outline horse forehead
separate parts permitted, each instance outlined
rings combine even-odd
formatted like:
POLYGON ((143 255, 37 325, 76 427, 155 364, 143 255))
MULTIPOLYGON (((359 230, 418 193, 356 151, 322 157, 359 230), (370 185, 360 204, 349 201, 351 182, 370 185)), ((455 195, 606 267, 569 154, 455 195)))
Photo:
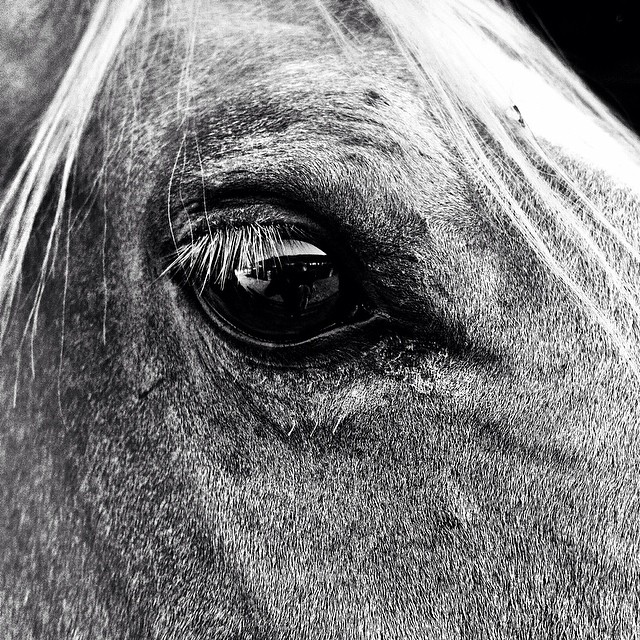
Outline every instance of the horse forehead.
MULTIPOLYGON (((176 55, 151 59, 148 81, 155 95, 147 96, 149 126, 139 128, 152 138, 145 143, 122 148, 137 148, 140 154, 162 154, 161 170, 144 174, 157 177, 153 194, 192 182, 195 197, 201 196, 201 184, 244 191, 257 185, 260 191, 282 191, 309 206, 306 211, 321 212, 349 233, 349 237, 371 247, 393 244, 395 254, 426 256, 434 251, 432 228, 436 224, 455 233, 477 227, 476 210, 468 204, 468 190, 461 177, 462 172, 431 115, 428 92, 419 91, 403 57, 396 52, 391 41, 376 33, 359 44, 358 53, 346 50, 320 25, 257 19, 251 14, 243 24, 234 13, 220 23, 204 20, 187 33, 188 60, 176 55)), ((164 38, 167 48, 175 50, 175 24, 164 38)))
POLYGON ((296 112, 301 116, 298 121, 315 122, 336 115, 351 119, 353 123, 374 122, 376 112, 383 112, 389 126, 413 123, 416 133, 425 127, 424 119, 415 116, 425 106, 417 95, 417 87, 406 67, 406 61, 396 52, 389 38, 373 35, 359 44, 358 51, 346 48, 318 26, 255 19, 239 23, 236 14, 222 20, 211 30, 201 27, 193 34, 192 51, 186 64, 177 59, 182 68, 176 78, 205 111, 212 105, 223 103, 228 107, 235 103, 235 112, 245 116, 245 120, 252 123, 259 122, 265 105, 275 106, 278 115, 296 112))
POLYGON ((238 26, 254 31, 264 31, 276 27, 288 26, 305 30, 314 29, 327 35, 328 21, 335 21, 342 30, 348 30, 351 34, 368 35, 380 33, 384 31, 378 15, 367 0, 325 0, 321 3, 316 0, 263 0, 259 2, 252 0, 157 0, 157 7, 164 24, 172 24, 179 27, 188 24, 197 28, 202 32, 216 32, 222 27, 238 26))
MULTIPOLYGON (((221 38, 207 36, 201 43, 188 70, 189 122, 200 146, 190 154, 193 178, 224 179, 226 174, 270 174, 275 181, 291 177, 291 172, 308 182, 370 204, 369 212, 404 218, 429 215, 429 209, 421 206, 424 201, 450 200, 452 190, 459 188, 460 178, 451 155, 429 113, 428 95, 419 92, 401 57, 393 49, 388 39, 372 37, 356 58, 340 50, 329 39, 305 26, 266 22, 258 28, 223 27, 221 38), (380 200, 395 201, 391 207, 376 207, 376 193, 380 200)), ((179 127, 169 126, 171 137, 179 127)), ((182 112, 175 115, 183 121, 182 112)))
MULTIPOLYGON (((219 116, 228 115, 226 124, 235 135, 239 130, 267 132, 282 128, 282 124, 304 126, 303 136, 330 125, 332 118, 350 122, 354 128, 377 124, 381 143, 386 131, 400 131, 403 140, 414 138, 425 132, 424 101, 418 98, 416 85, 403 57, 398 54, 391 40, 374 28, 358 39, 357 52, 338 40, 323 18, 303 3, 296 4, 296 11, 280 0, 250 5, 240 2, 227 6, 222 3, 205 4, 205 9, 198 8, 185 26, 183 21, 160 28, 160 35, 169 53, 169 68, 157 63, 155 55, 150 57, 147 70, 161 95, 166 95, 166 86, 174 84, 180 94, 188 94, 190 103, 202 122, 210 115, 213 125, 220 127, 219 116), (183 49, 175 43, 183 39, 183 49)), ((368 25, 359 2, 337 3, 337 17, 363 29, 368 25)), ((180 14, 188 13, 183 0, 179 0, 180 14)), ((181 120, 185 113, 177 113, 181 120)))
MULTIPOLYGON (((210 139, 236 143, 265 150, 271 145, 277 146, 280 155, 287 145, 292 151, 304 146, 307 151, 315 145, 317 153, 322 153, 328 143, 341 149, 345 157, 352 153, 377 155, 379 159, 409 163, 417 157, 444 155, 445 148, 427 115, 425 105, 410 84, 363 67, 357 75, 349 72, 347 60, 329 56, 323 59, 284 59, 275 64, 238 76, 233 85, 221 87, 206 82, 200 83, 201 93, 196 99, 195 118, 197 125, 210 139)), ((391 67, 390 56, 383 55, 381 61, 391 67)))

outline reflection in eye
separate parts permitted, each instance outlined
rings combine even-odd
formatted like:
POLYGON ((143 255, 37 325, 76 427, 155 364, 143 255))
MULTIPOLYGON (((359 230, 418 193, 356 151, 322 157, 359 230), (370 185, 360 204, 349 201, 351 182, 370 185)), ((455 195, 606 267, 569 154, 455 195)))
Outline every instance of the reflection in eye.
POLYGON ((255 261, 241 264, 226 281, 219 285, 208 285, 202 295, 211 303, 216 304, 236 327, 257 337, 278 342, 307 336, 330 324, 339 302, 340 278, 337 269, 327 254, 311 243, 297 241, 283 240, 277 252, 270 252, 255 261))
POLYGON ((339 277, 336 269, 326 253, 307 242, 284 240, 278 255, 266 256, 254 264, 246 265, 234 271, 236 286, 247 292, 251 296, 273 298, 271 306, 283 306, 291 317, 300 317, 304 314, 308 315, 315 306, 327 303, 339 295, 339 277))
MULTIPOLYGON (((270 343, 293 343, 316 336, 353 317, 357 309, 353 296, 346 295, 348 289, 333 258, 310 240, 283 238, 279 229, 272 226, 247 225, 247 226, 215 230, 184 249, 177 260, 205 310, 237 331, 257 340, 270 343)), ((284 229, 286 233, 293 234, 296 230, 284 229)))

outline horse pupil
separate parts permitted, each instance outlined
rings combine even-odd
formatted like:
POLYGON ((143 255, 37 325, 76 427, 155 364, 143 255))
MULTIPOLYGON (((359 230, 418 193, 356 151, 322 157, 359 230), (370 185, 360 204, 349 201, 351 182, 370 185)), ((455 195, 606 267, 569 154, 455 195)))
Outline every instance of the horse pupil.
POLYGON ((205 302, 215 313, 241 332, 260 340, 278 343, 288 343, 310 338, 323 332, 341 320, 340 308, 342 308, 340 275, 333 261, 327 254, 311 243, 285 240, 277 253, 266 255, 254 262, 242 264, 230 274, 223 284, 210 283, 201 295, 205 302))

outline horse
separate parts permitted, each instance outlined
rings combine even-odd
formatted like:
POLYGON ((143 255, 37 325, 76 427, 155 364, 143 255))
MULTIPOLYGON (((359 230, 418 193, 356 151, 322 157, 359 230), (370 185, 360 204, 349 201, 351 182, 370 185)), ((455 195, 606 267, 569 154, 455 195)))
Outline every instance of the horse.
POLYGON ((0 209, 1 407, 0 629, 3 639, 42 639, 632 638, 640 635, 638 276, 640 143, 508 6, 487 0, 102 0, 14 0, 3 4, 0 209))

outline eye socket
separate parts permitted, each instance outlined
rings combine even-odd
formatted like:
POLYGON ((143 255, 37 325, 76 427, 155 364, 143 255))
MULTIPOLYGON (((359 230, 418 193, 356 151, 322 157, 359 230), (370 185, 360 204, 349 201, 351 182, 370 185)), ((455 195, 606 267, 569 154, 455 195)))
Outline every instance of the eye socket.
POLYGON ((235 337, 267 347, 291 345, 311 340, 343 325, 363 321, 370 317, 360 300, 359 290, 340 262, 320 247, 316 240, 302 236, 296 229, 269 225, 248 224, 243 226, 214 229, 180 251, 176 261, 186 275, 188 283, 203 309, 212 320, 235 337))

